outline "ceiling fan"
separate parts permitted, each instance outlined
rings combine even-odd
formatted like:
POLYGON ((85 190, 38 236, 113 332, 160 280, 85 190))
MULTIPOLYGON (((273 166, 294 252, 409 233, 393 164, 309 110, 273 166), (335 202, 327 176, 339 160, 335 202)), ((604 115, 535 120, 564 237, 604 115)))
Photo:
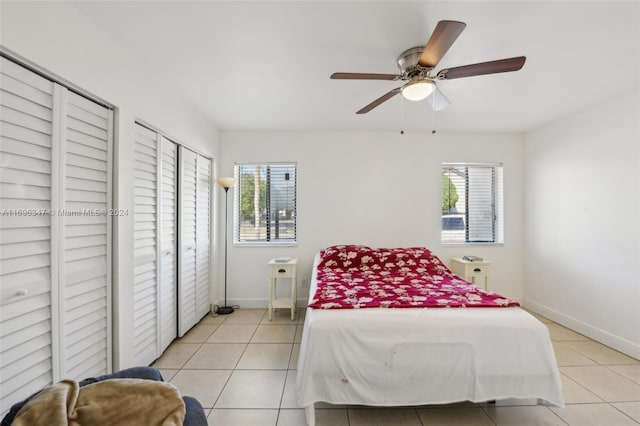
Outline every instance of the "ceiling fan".
POLYGON ((522 56, 443 69, 435 73, 431 72, 465 28, 466 23, 455 21, 443 20, 438 23, 425 47, 415 47, 407 50, 400 54, 396 62, 402 74, 349 73, 337 72, 331 75, 330 79, 407 81, 403 86, 393 89, 356 112, 356 114, 364 114, 400 93, 407 99, 417 101, 427 99, 436 111, 446 108, 450 103, 443 94, 437 89, 436 80, 448 80, 479 75, 516 71, 521 70, 527 58, 522 56))

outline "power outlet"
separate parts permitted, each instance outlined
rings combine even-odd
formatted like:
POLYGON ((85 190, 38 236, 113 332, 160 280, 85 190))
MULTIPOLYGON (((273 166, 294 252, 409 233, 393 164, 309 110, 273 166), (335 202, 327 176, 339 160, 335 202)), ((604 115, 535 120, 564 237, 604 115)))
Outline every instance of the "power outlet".
POLYGON ((301 279, 301 287, 304 288, 309 288, 309 279, 305 277, 301 279))

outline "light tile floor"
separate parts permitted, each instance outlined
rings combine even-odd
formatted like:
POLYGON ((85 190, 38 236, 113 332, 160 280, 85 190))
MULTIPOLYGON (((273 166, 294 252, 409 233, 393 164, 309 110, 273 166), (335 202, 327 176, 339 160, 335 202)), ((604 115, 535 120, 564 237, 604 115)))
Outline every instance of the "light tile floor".
MULTIPOLYGON (((305 310, 299 310, 295 320, 291 322, 288 310, 277 310, 272 321, 268 321, 265 309, 239 309, 229 316, 207 316, 183 337, 174 341, 154 365, 160 369, 165 379, 176 385, 182 393, 196 397, 204 407, 211 426, 304 426, 304 410, 297 406, 294 385, 305 310)), ((542 406, 501 406, 465 403, 448 405, 393 408, 372 408, 357 406, 335 406, 324 404, 316 410, 316 425, 345 426, 438 426, 485 426, 569 425, 576 426, 623 426, 640 424, 640 362, 540 316, 535 316, 549 327, 561 376, 566 406, 562 408, 542 406)))

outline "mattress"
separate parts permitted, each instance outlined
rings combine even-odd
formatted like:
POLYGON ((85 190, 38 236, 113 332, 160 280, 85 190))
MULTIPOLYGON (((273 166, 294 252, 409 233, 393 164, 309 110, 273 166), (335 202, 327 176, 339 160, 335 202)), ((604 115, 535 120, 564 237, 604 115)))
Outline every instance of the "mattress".
MULTIPOLYGON (((315 402, 385 406, 442 404, 462 401, 481 402, 513 398, 538 400, 558 407, 564 404, 560 379, 547 327, 520 307, 484 308, 425 308, 307 309, 303 331, 297 375, 298 404, 307 410, 307 423, 314 425, 313 407, 315 402)), ((318 256, 315 257, 309 295, 316 293, 318 256)))

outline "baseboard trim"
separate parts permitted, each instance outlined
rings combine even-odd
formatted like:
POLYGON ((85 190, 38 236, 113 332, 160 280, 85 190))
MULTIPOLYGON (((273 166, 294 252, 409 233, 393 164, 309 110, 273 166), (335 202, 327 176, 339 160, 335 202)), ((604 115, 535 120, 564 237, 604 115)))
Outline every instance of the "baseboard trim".
MULTIPOLYGON (((230 306, 238 306, 241 308, 257 309, 262 308, 266 309, 268 306, 268 299, 263 299, 244 298, 240 299, 227 299, 227 304, 230 306)), ((308 298, 299 298, 296 305, 297 309, 305 309, 308 303, 308 298)), ((224 303, 224 300, 219 300, 212 304, 220 306, 224 303)))
POLYGON ((640 345, 596 327, 577 319, 557 311, 544 305, 526 298, 525 296, 523 303, 524 307, 531 311, 541 315, 557 323, 582 334, 634 358, 640 360, 640 345))

